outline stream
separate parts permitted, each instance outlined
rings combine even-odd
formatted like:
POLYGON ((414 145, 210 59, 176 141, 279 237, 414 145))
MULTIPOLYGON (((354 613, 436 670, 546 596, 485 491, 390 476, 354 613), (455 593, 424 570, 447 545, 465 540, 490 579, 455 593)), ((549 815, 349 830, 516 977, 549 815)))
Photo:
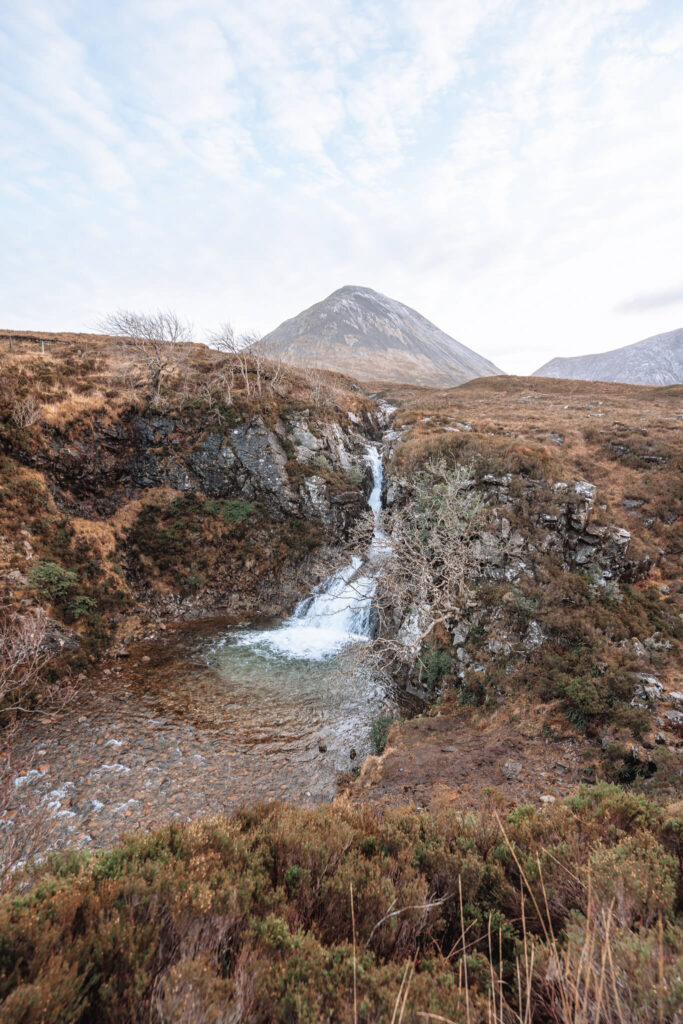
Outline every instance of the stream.
POLYGON ((186 820, 229 811, 244 802, 275 798, 315 804, 334 798, 340 774, 362 763, 370 748, 369 728, 376 715, 395 706, 384 686, 363 666, 343 660, 342 652, 371 638, 375 575, 373 565, 387 545, 379 527, 383 466, 377 447, 367 449, 374 482, 368 502, 376 521, 373 539, 363 559, 355 556, 299 603, 289 620, 228 629, 220 620, 197 623, 138 646, 125 670, 108 671, 106 683, 65 711, 24 722, 16 762, 28 765, 14 780, 19 817, 40 819, 44 849, 66 845, 95 847, 113 844, 122 832, 148 829, 175 819, 186 820))

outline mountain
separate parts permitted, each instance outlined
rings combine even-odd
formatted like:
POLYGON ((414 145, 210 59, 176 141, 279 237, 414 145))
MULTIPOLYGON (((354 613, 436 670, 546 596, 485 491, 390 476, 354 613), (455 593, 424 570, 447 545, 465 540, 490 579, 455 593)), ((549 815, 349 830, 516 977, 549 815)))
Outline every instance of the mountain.
POLYGON ((502 371, 489 361, 447 335, 410 307, 366 287, 345 286, 276 328, 263 340, 268 346, 295 364, 339 371, 362 380, 387 380, 437 386, 453 386, 479 376, 501 375, 502 371))
POLYGON ((532 376, 588 380, 662 386, 683 384, 683 328, 654 336, 633 344, 607 352, 567 358, 559 357, 551 360, 536 371, 532 376))

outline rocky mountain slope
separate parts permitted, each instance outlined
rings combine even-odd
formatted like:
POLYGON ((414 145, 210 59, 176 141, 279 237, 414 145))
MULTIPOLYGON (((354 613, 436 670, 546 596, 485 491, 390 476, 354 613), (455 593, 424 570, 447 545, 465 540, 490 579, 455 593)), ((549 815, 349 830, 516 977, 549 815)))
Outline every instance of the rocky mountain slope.
POLYGON ((267 347, 297 365, 335 370, 363 380, 388 380, 438 386, 452 386, 480 376, 498 375, 503 372, 486 359, 450 337, 413 309, 368 288, 346 285, 278 327, 263 339, 267 347))
POLYGON ((556 357, 535 371, 534 376, 581 380, 589 380, 647 385, 669 386, 683 383, 683 328, 654 336, 628 346, 602 353, 573 357, 556 357))
POLYGON ((277 613, 291 608, 311 584, 328 574, 329 560, 344 545, 349 523, 363 510, 372 475, 367 464, 367 441, 381 433, 377 404, 332 375, 325 374, 314 395, 293 369, 273 383, 262 366, 247 395, 244 386, 226 390, 226 357, 202 345, 194 345, 169 374, 158 403, 151 404, 141 365, 130 369, 126 347, 103 338, 50 337, 44 356, 32 336, 14 338, 0 371, 0 616, 47 611, 53 632, 82 658, 97 655, 163 617, 192 618, 210 613, 277 613), (121 387, 122 373, 134 373, 127 387, 121 387))

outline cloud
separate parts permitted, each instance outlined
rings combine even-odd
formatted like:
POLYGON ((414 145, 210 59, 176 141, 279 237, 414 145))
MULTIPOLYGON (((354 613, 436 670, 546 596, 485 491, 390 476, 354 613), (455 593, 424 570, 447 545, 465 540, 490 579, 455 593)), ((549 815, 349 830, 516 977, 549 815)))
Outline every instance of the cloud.
POLYGON ((683 304, 683 285, 660 291, 641 294, 620 303, 614 308, 616 313, 641 313, 683 304))
POLYGON ((268 329, 346 282, 365 283, 404 301, 505 368, 523 373, 552 357, 624 344, 661 330, 677 289, 662 290, 680 256, 683 216, 679 180, 683 157, 683 17, 674 6, 635 0, 549 0, 541 6, 528 0, 331 0, 323 5, 309 0, 252 0, 247 9, 232 0, 120 0, 29 0, 4 14, 0 40, 0 139, 4 161, 0 189, 5 245, 0 255, 0 322, 16 326, 77 328, 91 325, 107 307, 173 305, 202 326, 224 319, 268 329), (624 337, 624 311, 631 313, 634 336, 624 337))

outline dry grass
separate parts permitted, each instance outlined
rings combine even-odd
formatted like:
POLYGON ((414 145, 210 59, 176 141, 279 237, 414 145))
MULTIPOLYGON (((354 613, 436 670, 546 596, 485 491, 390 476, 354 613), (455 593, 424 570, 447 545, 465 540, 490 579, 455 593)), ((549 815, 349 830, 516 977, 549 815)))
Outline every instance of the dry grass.
POLYGON ((661 388, 537 378, 495 377, 478 379, 456 388, 442 390, 386 385, 379 390, 380 397, 400 405, 394 422, 405 429, 393 465, 395 473, 409 473, 433 454, 448 455, 459 461, 479 461, 488 472, 506 472, 550 480, 586 479, 598 485, 597 509, 601 519, 628 529, 633 538, 632 552, 636 558, 666 550, 660 565, 660 579, 676 580, 679 566, 683 504, 680 482, 683 465, 683 386, 661 388), (624 506, 633 497, 644 502, 635 509, 624 506))

